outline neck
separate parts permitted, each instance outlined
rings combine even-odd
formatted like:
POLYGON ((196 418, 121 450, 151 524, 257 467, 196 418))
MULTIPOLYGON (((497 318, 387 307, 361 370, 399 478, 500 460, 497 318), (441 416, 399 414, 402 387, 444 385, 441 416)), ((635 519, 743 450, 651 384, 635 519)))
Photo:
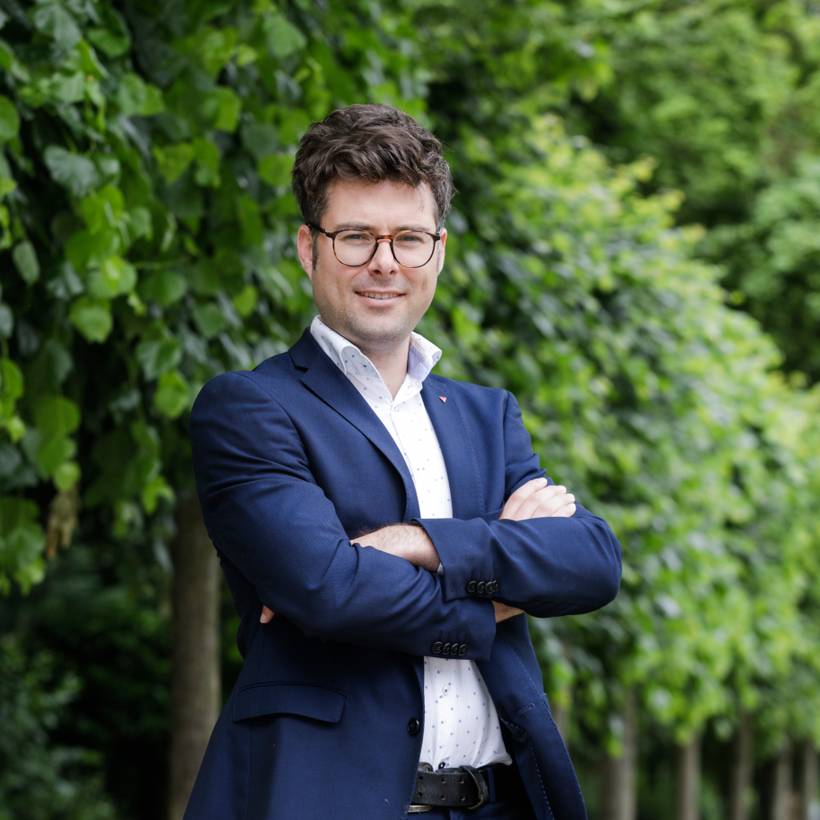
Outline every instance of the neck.
POLYGON ((388 350, 362 350, 375 365, 392 396, 395 397, 404 381, 407 371, 409 348, 409 338, 398 347, 388 350))

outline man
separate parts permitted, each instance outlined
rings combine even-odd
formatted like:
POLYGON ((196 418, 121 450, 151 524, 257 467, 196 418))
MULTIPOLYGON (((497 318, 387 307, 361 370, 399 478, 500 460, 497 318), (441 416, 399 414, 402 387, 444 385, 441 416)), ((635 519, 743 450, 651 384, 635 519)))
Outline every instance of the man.
POLYGON ((620 579, 620 546, 605 522, 576 504, 572 494, 544 478, 514 398, 504 391, 444 379, 430 373, 442 352, 413 330, 431 303, 444 262, 447 234, 443 224, 453 189, 439 142, 407 115, 387 106, 357 105, 333 113, 304 134, 296 160, 293 186, 305 220, 296 237, 300 261, 311 281, 319 315, 293 348, 247 372, 223 374, 207 384, 194 405, 191 425, 195 470, 204 517, 241 617, 239 640, 245 663, 209 744, 186 814, 188 820, 396 820, 418 812, 432 818, 580 820, 586 813, 571 763, 550 714, 523 612, 542 617, 591 611, 614 598, 620 579))

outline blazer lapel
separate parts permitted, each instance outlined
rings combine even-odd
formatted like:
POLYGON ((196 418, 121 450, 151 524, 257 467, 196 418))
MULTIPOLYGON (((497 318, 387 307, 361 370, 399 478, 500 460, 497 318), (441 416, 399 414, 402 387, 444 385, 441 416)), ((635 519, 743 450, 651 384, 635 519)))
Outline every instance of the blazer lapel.
POLYGON ((449 389, 449 382, 432 375, 425 380, 422 391, 422 397, 437 436, 447 470, 452 500, 453 516, 457 518, 471 518, 483 515, 484 487, 474 446, 480 439, 481 432, 470 429, 466 423, 455 396, 449 389))
POLYGON ((419 517, 419 506, 413 482, 405 461, 388 431, 363 398, 344 374, 319 347, 307 329, 290 352, 292 361, 302 372, 301 381, 305 386, 370 440, 400 474, 405 490, 405 519, 419 517))

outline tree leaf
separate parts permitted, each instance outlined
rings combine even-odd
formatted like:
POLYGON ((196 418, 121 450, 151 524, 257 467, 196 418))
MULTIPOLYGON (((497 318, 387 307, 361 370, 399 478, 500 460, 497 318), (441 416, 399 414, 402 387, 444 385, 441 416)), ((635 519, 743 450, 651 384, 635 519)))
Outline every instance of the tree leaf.
POLYGON ((53 480, 58 490, 63 491, 67 491, 76 485, 79 481, 81 473, 80 468, 76 461, 66 461, 59 466, 53 473, 53 480))
POLYGON ((16 267, 24 281, 28 284, 33 284, 39 278, 40 272, 39 263, 32 243, 27 240, 16 245, 12 252, 12 257, 16 267))
POLYGON ((81 197, 90 192, 99 182, 99 177, 94 163, 88 158, 80 154, 74 153, 58 145, 51 145, 45 149, 44 156, 46 164, 53 178, 68 189, 74 196, 81 197))
POLYGON ((7 97, 0 95, 0 145, 15 138, 19 130, 19 116, 13 102, 7 97))
POLYGON ((92 28, 87 32, 88 39, 110 57, 119 57, 127 52, 131 43, 129 32, 120 14, 108 4, 104 3, 99 6, 97 10, 100 21, 104 27, 92 28))
POLYGON ((80 420, 80 411, 76 403, 63 396, 51 396, 40 399, 35 412, 35 421, 38 431, 46 437, 62 437, 71 434, 78 428, 80 420))
POLYGON ((182 175, 194 159, 194 149, 191 143, 179 143, 175 145, 163 146, 156 146, 153 151, 161 174, 167 183, 172 184, 182 175))
POLYGON ((260 160, 258 164, 258 171, 261 178, 269 184, 275 187, 285 187, 290 184, 291 174, 293 166, 294 157, 288 154, 272 154, 260 160))
POLYGON ((82 36, 80 29, 71 14, 57 0, 53 0, 38 5, 32 18, 35 28, 39 31, 52 37, 61 50, 67 51, 79 42, 82 36))
POLYGON ((91 295, 103 299, 112 299, 119 295, 132 292, 137 280, 136 270, 124 258, 117 256, 111 256, 104 260, 98 268, 92 272, 89 278, 89 290, 91 295))
POLYGON ((282 59, 304 48, 306 44, 306 39, 300 31, 281 15, 277 13, 272 13, 265 19, 265 31, 269 50, 277 59, 282 59))
POLYGON ((258 300, 258 291, 253 285, 246 285, 232 300, 234 306, 241 317, 246 317, 253 313, 256 308, 258 300))
POLYGON ((9 306, 1 302, 0 303, 0 338, 9 338, 13 332, 14 324, 14 318, 9 306))
POLYGON ((205 105, 214 124, 213 127, 219 130, 231 133, 235 131, 238 123, 241 111, 241 101, 237 94, 230 88, 220 86, 216 88, 214 92, 206 101, 205 105))
POLYGON ((105 301, 85 296, 79 298, 73 303, 69 312, 69 320, 89 342, 103 342, 111 332, 112 326, 112 319, 109 304, 105 301))
POLYGON ((188 287, 185 277, 178 273, 173 271, 162 270, 153 272, 146 277, 140 279, 138 287, 143 299, 155 302, 163 308, 168 307, 181 299, 187 291, 188 287))
POLYGON ((116 95, 116 99, 122 113, 126 116, 151 116, 160 113, 164 110, 164 103, 160 89, 143 81, 139 76, 133 73, 128 73, 121 80, 116 95))
POLYGON ((181 346, 177 339, 165 332, 151 337, 143 339, 136 348, 136 357, 147 379, 153 380, 163 373, 174 368, 180 361, 182 354, 181 346))
POLYGON ((5 357, 0 359, 0 396, 7 400, 14 402, 23 395, 24 386, 23 375, 18 365, 10 359, 5 357))
POLYGON ((189 384, 178 370, 174 370, 161 374, 154 398, 154 406, 160 414, 172 419, 177 417, 189 408, 191 399, 189 384))
POLYGON ((194 308, 194 319, 199 330, 205 338, 212 338, 227 326, 227 321, 221 308, 216 303, 206 303, 198 305, 194 308))
POLYGON ((200 185, 214 187, 218 187, 220 183, 220 154, 218 146, 210 139, 202 137, 195 140, 193 145, 196 164, 195 181, 200 185))

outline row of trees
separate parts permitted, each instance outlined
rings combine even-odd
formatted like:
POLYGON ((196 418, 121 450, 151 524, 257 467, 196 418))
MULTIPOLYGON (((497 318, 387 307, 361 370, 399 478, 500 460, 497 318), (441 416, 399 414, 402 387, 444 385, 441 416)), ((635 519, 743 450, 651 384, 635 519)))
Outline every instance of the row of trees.
POLYGON ((292 237, 299 218, 288 187, 298 135, 332 107, 360 100, 390 101, 428 122, 446 143, 459 191, 449 225, 448 259, 435 307, 422 330, 446 350, 441 372, 514 389, 547 469, 611 522, 625 547, 623 592, 615 604, 595 616, 532 622, 551 700, 575 751, 594 818, 784 818, 796 782, 805 812, 816 793, 820 713, 820 526, 811 506, 820 489, 820 355, 816 346, 820 122, 816 114, 820 20, 810 2, 635 2, 607 0, 462 4, 449 0, 282 2, 176 4, 160 10, 145 1, 42 0, 0 11, 0 581, 5 593, 0 713, 9 729, 0 739, 0 818, 156 816, 166 790, 170 817, 177 817, 219 702, 219 668, 230 678, 237 666, 227 609, 220 629, 218 573, 192 495, 185 417, 198 387, 220 370, 250 367, 290 344, 312 313, 308 285, 296 262, 292 237), (169 788, 160 790, 168 736, 171 741, 169 788), (793 755, 803 771, 792 781, 793 755))

